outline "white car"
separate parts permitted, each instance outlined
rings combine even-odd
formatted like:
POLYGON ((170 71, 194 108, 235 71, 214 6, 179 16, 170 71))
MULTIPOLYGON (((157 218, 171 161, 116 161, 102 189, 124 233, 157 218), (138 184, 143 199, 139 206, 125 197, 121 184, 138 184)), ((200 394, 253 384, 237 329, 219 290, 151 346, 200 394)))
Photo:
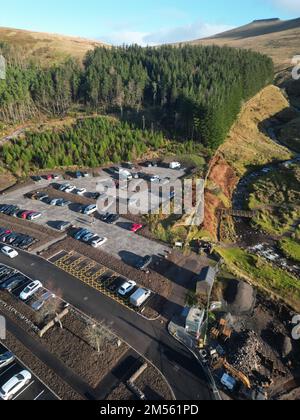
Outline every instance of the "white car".
POLYGON ((136 282, 132 281, 127 281, 129 282, 124 283, 118 291, 118 294, 121 296, 125 296, 129 294, 136 286, 137 285, 136 282))
POLYGON ((97 210, 97 205, 92 205, 88 206, 84 211, 85 216, 86 215, 90 215, 94 214, 97 210))
POLYGON ((71 193, 77 189, 75 186, 70 185, 70 186, 65 189, 64 192, 69 193, 71 193))
POLYGON ((88 191, 84 188, 80 188, 82 189, 76 189, 76 192, 75 190, 76 195, 82 196, 88 191))
POLYGON ((2 249, 1 247, 1 252, 6 256, 12 259, 16 258, 19 255, 17 251, 14 249, 10 247, 6 246, 5 245, 2 249))
POLYGON ((39 290, 42 288, 42 283, 39 281, 35 281, 31 283, 20 293, 20 299, 24 301, 28 300, 31 297, 39 290))
POLYGON ((23 388, 30 383, 32 377, 31 373, 26 370, 24 370, 14 376, 0 388, 0 398, 3 400, 10 400, 23 388))
POLYGON ((51 200, 50 205, 52 206, 56 206, 57 204, 61 199, 58 198, 56 199, 51 200))
POLYGON ((94 239, 93 240, 91 244, 93 248, 98 248, 102 246, 106 243, 108 239, 106 238, 102 238, 98 237, 94 239))
POLYGON ((160 177, 158 176, 153 176, 150 178, 150 182, 153 183, 159 183, 160 181, 160 177))

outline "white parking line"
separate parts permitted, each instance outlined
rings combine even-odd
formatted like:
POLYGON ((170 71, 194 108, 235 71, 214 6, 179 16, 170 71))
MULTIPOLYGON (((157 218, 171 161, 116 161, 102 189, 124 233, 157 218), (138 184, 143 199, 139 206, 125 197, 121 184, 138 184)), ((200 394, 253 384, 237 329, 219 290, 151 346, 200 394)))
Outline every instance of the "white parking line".
POLYGON ((34 401, 39 399, 45 392, 45 390, 43 390, 35 399, 34 397, 34 401))
POLYGON ((33 385, 35 381, 34 380, 26 387, 14 398, 12 399, 15 400, 21 396, 27 389, 33 385))
POLYGON ((0 378, 2 376, 18 364, 14 363, 8 367, 5 371, 0 374, 0 378))

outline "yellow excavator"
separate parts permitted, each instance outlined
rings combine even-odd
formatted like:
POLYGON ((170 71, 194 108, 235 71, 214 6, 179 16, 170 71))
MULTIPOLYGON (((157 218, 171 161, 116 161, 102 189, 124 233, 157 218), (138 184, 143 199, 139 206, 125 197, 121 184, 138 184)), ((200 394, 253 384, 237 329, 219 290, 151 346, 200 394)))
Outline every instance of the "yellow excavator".
POLYGON ((248 377, 237 369, 230 365, 225 358, 220 358, 217 363, 213 366, 214 370, 220 369, 223 368, 234 378, 242 382, 243 384, 247 389, 251 389, 251 383, 248 377))

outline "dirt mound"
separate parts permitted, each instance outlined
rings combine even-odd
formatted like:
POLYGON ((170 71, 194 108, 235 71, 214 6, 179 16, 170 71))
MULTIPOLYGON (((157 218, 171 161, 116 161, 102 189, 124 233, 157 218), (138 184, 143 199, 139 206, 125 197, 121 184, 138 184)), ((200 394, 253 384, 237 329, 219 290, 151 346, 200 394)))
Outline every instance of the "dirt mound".
POLYGON ((256 293, 251 285, 247 283, 240 281, 233 280, 229 281, 228 285, 224 293, 224 298, 227 306, 227 310, 233 315, 237 316, 238 315, 251 314, 253 310, 255 303, 256 297, 256 293))

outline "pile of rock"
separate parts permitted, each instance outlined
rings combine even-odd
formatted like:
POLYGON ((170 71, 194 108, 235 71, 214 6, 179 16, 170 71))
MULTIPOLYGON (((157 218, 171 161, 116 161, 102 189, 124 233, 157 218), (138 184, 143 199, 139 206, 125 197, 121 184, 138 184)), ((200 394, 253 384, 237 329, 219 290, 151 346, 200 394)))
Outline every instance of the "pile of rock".
POLYGON ((259 372, 261 368, 261 359, 259 355, 263 352, 263 345, 260 339, 255 332, 251 331, 245 331, 239 335, 240 345, 237 344, 236 348, 231 350, 229 354, 228 360, 234 367, 242 372, 248 376, 252 376, 254 371, 259 372))

